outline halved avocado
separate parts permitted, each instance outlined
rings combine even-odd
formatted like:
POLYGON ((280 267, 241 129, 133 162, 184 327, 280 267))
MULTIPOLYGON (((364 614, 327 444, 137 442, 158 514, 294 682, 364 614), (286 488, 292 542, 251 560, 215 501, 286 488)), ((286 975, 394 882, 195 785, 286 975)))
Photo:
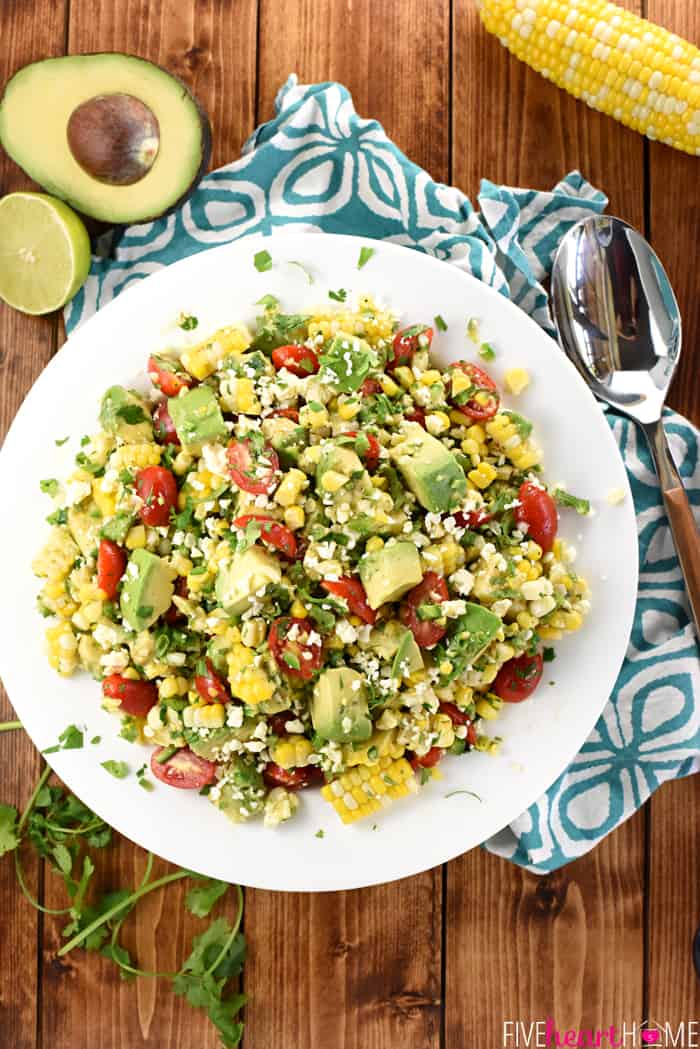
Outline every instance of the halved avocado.
POLYGON ((35 62, 19 70, 8 82, 0 105, 0 143, 25 172, 43 187, 84 214, 103 221, 120 224, 151 220, 172 209, 190 194, 208 167, 211 147, 211 129, 206 115, 183 81, 156 65, 138 57, 114 52, 61 57, 35 62))

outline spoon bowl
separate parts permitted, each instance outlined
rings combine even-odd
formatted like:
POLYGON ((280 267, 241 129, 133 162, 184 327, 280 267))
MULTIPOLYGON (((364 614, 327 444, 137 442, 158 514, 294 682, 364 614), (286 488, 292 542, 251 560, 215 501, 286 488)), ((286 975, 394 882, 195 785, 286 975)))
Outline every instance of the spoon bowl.
POLYGON ((679 359, 681 344, 681 323, 678 305, 665 271, 650 245, 633 227, 613 216, 592 216, 573 226, 563 239, 554 260, 551 284, 553 311, 561 345, 597 397, 638 423, 646 435, 658 475, 666 512, 677 549, 696 633, 700 638, 700 537, 684 488, 670 451, 661 420, 666 395, 679 359))

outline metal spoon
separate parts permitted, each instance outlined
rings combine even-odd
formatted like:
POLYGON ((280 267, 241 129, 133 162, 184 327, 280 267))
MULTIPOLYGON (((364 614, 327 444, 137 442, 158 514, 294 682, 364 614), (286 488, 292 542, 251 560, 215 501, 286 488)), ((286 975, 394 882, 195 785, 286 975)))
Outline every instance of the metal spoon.
POLYGON ((636 230, 621 220, 610 216, 593 216, 575 225, 562 240, 555 258, 551 285, 554 317, 561 345, 597 397, 637 422, 646 436, 658 474, 666 512, 676 546, 697 636, 700 640, 700 538, 683 484, 673 461, 661 421, 665 398, 677 364, 681 346, 681 320, 675 296, 661 263, 649 244, 636 230))

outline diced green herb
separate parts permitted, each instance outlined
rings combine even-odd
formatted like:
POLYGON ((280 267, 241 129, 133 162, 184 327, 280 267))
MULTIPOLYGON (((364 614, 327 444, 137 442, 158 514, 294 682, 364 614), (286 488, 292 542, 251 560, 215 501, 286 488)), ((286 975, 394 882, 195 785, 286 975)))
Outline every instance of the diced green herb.
POLYGON ((62 446, 63 445, 69 440, 69 436, 60 439, 56 439, 54 443, 58 447, 62 446))
POLYGON ((65 525, 67 522, 67 508, 61 508, 56 510, 46 517, 46 521, 50 524, 55 525, 65 525))
POLYGON ((315 838, 323 839, 325 835, 325 833, 323 829, 319 829, 315 834, 315 838))
POLYGON ((480 343, 479 330, 479 321, 475 318, 470 318, 467 323, 467 328, 466 330, 468 338, 474 343, 478 345, 480 343))
POLYGON ((148 421, 149 418, 141 406, 136 404, 122 404, 116 410, 116 415, 129 425, 134 425, 148 421))
POLYGON ((434 321, 435 325, 438 330, 443 332, 448 330, 448 326, 442 316, 438 314, 434 317, 434 321))
POLYGON ((584 516, 590 514, 590 504, 589 500, 577 497, 560 488, 556 488, 553 493, 555 501, 561 506, 574 509, 579 514, 584 516))
POLYGON ((264 294, 256 303, 256 305, 263 305, 267 309, 272 310, 279 306, 279 300, 271 294, 264 294))
POLYGON ((99 735, 94 735, 90 740, 90 744, 93 745, 99 744, 101 741, 101 736, 99 735))
POLYGON ((254 265, 258 272, 264 272, 269 271, 272 267, 272 258, 270 254, 267 250, 261 250, 254 255, 254 265))
POLYGON ((357 266, 358 270, 362 269, 370 260, 376 252, 376 249, 367 246, 363 246, 360 251, 357 266))
POLYGON ((478 353, 483 360, 490 361, 496 358, 496 353, 491 344, 487 342, 483 342, 480 347, 478 353))
POLYGON ((109 759, 101 763, 101 765, 109 774, 118 779, 124 779, 129 773, 129 767, 126 762, 109 759))
POLYGON ((178 321, 178 326, 185 331, 190 331, 197 328, 199 322, 196 316, 182 313, 178 321))
POLYGON ((432 778, 431 771, 427 768, 421 767, 419 776, 420 778, 420 785, 423 786, 427 784, 432 778))
POLYGON ((544 647, 542 654, 543 662, 548 663, 554 661, 556 654, 554 648, 550 647, 544 647))
POLYGON ((342 288, 335 291, 329 289, 328 296, 331 300, 343 303, 347 300, 347 291, 342 288))
POLYGON ((47 494, 53 498, 58 493, 59 483, 57 479, 46 479, 40 481, 40 489, 43 493, 47 494))
POLYGON ((300 670, 301 668, 300 660, 296 654, 288 651, 284 651, 282 657, 285 663, 291 668, 296 670, 300 670))
POLYGON ((84 744, 84 736, 83 731, 73 724, 65 728, 59 736, 59 740, 57 744, 42 751, 43 754, 51 754, 62 750, 81 749, 84 744))
POLYGON ((518 434, 523 441, 529 437, 533 428, 533 424, 517 412, 510 410, 503 411, 510 419, 515 426, 518 434))

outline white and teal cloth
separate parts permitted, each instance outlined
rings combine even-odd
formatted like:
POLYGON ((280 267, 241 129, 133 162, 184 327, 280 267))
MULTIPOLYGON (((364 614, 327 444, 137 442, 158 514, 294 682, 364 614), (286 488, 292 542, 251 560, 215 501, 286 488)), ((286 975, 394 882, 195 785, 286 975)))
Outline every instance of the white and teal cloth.
MULTIPOLYGON (((124 231, 111 259, 94 259, 89 280, 67 309, 66 322, 69 331, 132 283, 178 259, 252 233, 270 233, 283 229, 359 234, 413 247, 466 270, 513 300, 552 333, 547 296, 543 286, 559 239, 576 220, 605 208, 607 199, 574 171, 549 192, 508 188, 483 180, 476 209, 460 190, 436 182, 398 151, 377 122, 358 117, 348 91, 336 82, 302 87, 291 77, 278 96, 276 117, 259 128, 249 140, 240 159, 210 174, 177 213, 124 231)), ((609 421, 627 466, 636 508, 640 543, 640 589, 630 646, 614 691, 594 731, 568 769, 532 807, 486 845, 491 850, 537 872, 550 871, 588 851, 646 800, 661 782, 700 770, 700 668, 679 570, 650 458, 641 435, 628 421, 609 413, 609 421)), ((697 432, 682 417, 668 412, 666 424, 675 458, 694 505, 700 504, 700 473, 697 432)))

